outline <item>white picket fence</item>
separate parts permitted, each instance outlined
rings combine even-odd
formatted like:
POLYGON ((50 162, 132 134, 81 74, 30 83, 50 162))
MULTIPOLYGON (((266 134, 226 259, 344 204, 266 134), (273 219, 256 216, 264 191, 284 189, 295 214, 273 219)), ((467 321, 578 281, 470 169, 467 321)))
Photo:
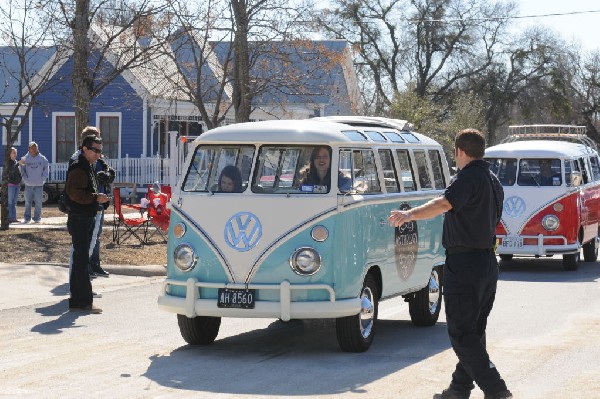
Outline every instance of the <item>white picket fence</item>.
MULTIPOLYGON (((127 156, 125 158, 117 159, 106 159, 107 163, 116 170, 116 175, 115 182, 127 184, 147 185, 157 181, 162 184, 171 184, 170 179, 170 162, 168 158, 153 157, 137 158, 131 158, 127 156)), ((51 163, 49 167, 49 177, 48 182, 62 182, 66 181, 66 175, 68 167, 68 162, 61 163, 51 163)), ((2 169, 0 166, 0 177, 2 169)))

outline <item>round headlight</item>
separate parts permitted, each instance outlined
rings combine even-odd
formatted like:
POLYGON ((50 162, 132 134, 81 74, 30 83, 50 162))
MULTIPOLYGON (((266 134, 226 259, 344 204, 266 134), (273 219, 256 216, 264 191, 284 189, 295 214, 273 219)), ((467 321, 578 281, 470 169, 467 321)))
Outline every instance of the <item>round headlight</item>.
POLYGON ((321 264, 321 258, 319 254, 315 249, 308 247, 303 247, 296 250, 292 255, 290 259, 290 265, 295 273, 306 276, 315 274, 320 268, 321 264))
POLYGON ((173 229, 174 236, 179 239, 180 238, 181 238, 185 235, 186 231, 186 225, 183 223, 176 223, 173 229))
POLYGON ((186 244, 180 244, 175 248, 174 253, 174 263, 180 270, 185 271, 189 271, 195 267, 197 260, 194 251, 190 245, 186 244))
POLYGON ((311 231, 311 236, 314 240, 318 242, 321 242, 325 241, 328 237, 329 233, 326 227, 321 225, 316 225, 318 226, 313 227, 311 231))
POLYGON ((542 220, 542 226, 548 231, 554 231, 558 229, 560 223, 558 217, 554 215, 546 215, 542 220))

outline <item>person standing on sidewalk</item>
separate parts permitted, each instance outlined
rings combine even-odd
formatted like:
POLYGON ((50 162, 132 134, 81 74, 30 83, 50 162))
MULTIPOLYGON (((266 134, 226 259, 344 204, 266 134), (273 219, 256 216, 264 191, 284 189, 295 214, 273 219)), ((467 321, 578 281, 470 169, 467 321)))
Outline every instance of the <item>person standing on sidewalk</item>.
POLYGON ((96 214, 98 210, 98 205, 108 202, 109 198, 104 193, 99 193, 94 164, 100 158, 102 151, 102 140, 94 135, 89 135, 84 138, 78 159, 70 164, 67 174, 66 190, 67 196, 68 213, 67 228, 72 239, 73 253, 73 262, 70 277, 70 288, 69 311, 83 311, 91 313, 102 313, 101 309, 93 305, 93 299, 92 288, 88 269, 89 261, 89 252, 96 214))
POLYGON ((24 194, 25 198, 24 223, 29 223, 31 220, 31 210, 32 202, 36 203, 33 218, 34 223, 40 223, 42 211, 42 201, 43 187, 49 175, 48 161, 45 156, 39 152, 37 143, 33 141, 29 143, 28 152, 19 162, 19 169, 25 185, 25 189, 24 194))
MULTIPOLYGON (((109 277, 109 272, 105 270, 101 267, 100 252, 100 241, 104 220, 104 211, 109 207, 109 202, 103 204, 99 204, 98 212, 96 216, 93 233, 90 246, 90 259, 89 272, 91 277, 101 276, 104 277, 109 277)), ((114 169, 110 167, 101 156, 94 165, 98 183, 98 192, 109 195, 111 190, 111 185, 115 178, 115 173, 114 169)), ((86 126, 82 132, 82 136, 93 135, 101 138, 101 132, 96 126, 86 126)), ((77 159, 80 153, 80 150, 73 154, 72 160, 77 159)))
POLYGON ((430 218, 445 213, 443 228, 442 244, 446 250, 446 260, 443 273, 443 295, 445 302, 446 318, 449 337, 458 361, 449 387, 440 394, 434 395, 434 399, 468 399, 475 383, 484 391, 485 399, 502 399, 513 398, 511 393, 490 359, 486 349, 486 325, 495 298, 498 276, 498 265, 494 251, 496 226, 500 220, 504 195, 502 187, 496 177, 489 169, 489 164, 482 159, 486 145, 484 136, 474 128, 459 131, 455 139, 455 158, 459 172, 453 177, 443 195, 413 209, 392 211, 389 220, 392 226, 399 227, 408 222, 430 218))
POLYGON ((22 180, 21 174, 19 170, 19 163, 16 159, 17 155, 17 151, 15 147, 11 147, 10 156, 10 160, 8 164, 7 174, 8 178, 8 209, 9 223, 17 223, 18 221, 16 215, 16 206, 19 192, 20 188, 20 184, 22 180))

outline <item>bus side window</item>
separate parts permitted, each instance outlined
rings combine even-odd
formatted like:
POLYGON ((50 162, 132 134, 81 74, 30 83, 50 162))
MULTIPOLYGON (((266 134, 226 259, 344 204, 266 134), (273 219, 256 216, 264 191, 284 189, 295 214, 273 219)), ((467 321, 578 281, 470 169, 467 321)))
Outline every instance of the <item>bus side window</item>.
POLYGON ((383 170, 384 184, 388 193, 394 193, 400 191, 397 177, 391 150, 387 149, 379 150, 379 155, 383 170))
POLYGON ((404 192, 416 191, 414 173, 408 150, 397 150, 397 155, 399 164, 402 187, 404 192))
POLYGON ((445 184, 442 169, 441 159, 439 151, 435 150, 428 150, 429 158, 431 163, 435 188, 439 190, 445 189, 445 184))
POLYGON ((587 166, 584 158, 579 158, 578 163, 579 161, 579 166, 581 171, 582 177, 582 184, 586 184, 590 182, 590 175, 589 177, 587 166))
POLYGON ((413 152, 417 167, 417 172, 421 190, 422 189, 431 189, 433 188, 432 184, 432 180, 429 172, 426 155, 424 150, 416 150, 413 152))
POLYGON ((352 180, 352 189, 361 194, 377 193, 381 193, 381 189, 375 161, 374 151, 370 150, 344 150, 340 151, 340 163, 339 167, 341 173, 352 180), (347 156, 351 154, 351 157, 347 156))
POLYGON ((590 156, 590 161, 593 178, 596 181, 600 181, 600 167, 599 163, 598 158, 597 156, 592 156, 591 158, 590 156))

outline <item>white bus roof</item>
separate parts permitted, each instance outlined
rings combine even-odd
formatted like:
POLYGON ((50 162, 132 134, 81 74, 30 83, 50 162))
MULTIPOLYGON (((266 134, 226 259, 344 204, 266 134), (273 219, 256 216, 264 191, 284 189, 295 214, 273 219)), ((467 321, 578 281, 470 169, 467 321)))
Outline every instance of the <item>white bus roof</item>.
POLYGON ((343 145, 351 144, 356 145, 388 145, 392 144, 414 146, 424 145, 431 146, 441 146, 438 142, 424 135, 414 132, 402 131, 391 126, 386 128, 382 127, 371 127, 367 128, 348 125, 319 118, 301 120, 275 120, 234 124, 216 128, 202 134, 194 141, 199 143, 209 142, 262 143, 297 143, 326 144, 339 143, 343 145), (393 131, 404 134, 409 133, 418 138, 419 143, 409 143, 375 142, 370 139, 366 141, 354 141, 343 133, 347 131, 371 131, 393 131))
POLYGON ((529 158, 553 158, 574 157, 596 153, 591 148, 582 144, 562 141, 540 140, 529 140, 527 141, 520 141, 500 144, 487 148, 485 152, 485 157, 502 158, 529 158))

